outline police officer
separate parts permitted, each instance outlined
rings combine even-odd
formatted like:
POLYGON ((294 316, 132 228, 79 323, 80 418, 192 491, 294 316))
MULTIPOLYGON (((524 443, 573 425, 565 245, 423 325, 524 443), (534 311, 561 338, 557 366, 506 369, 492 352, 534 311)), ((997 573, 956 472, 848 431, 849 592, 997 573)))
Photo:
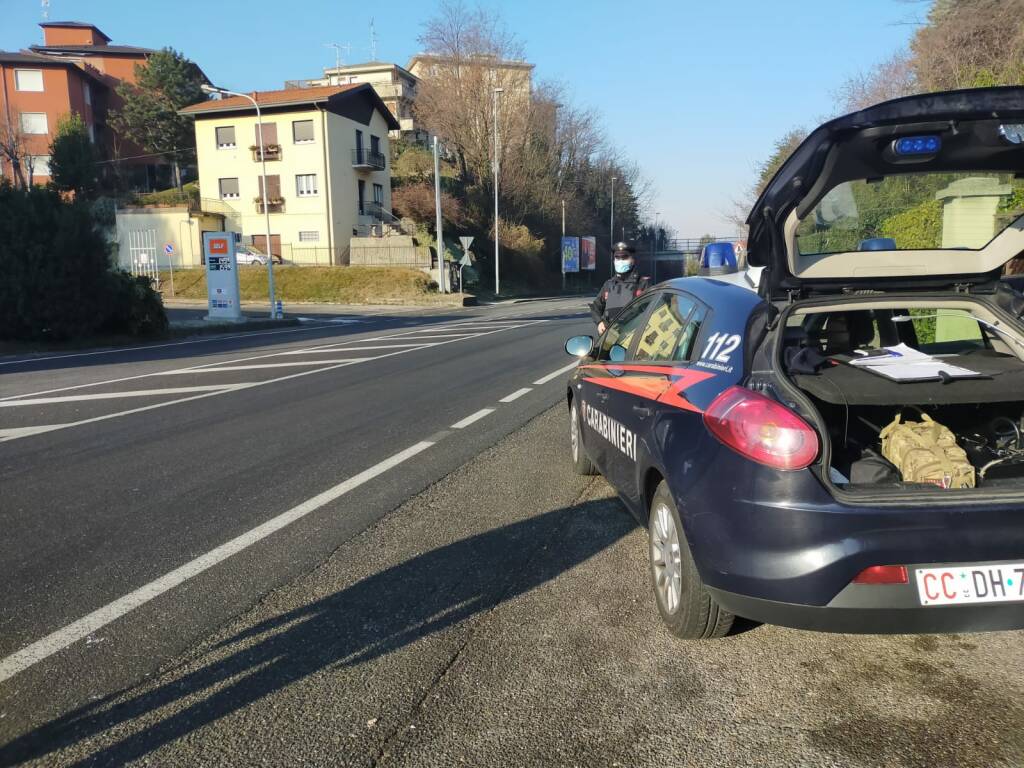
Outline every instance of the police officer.
POLYGON ((635 247, 624 242, 615 243, 613 254, 613 266, 615 274, 603 284, 595 300, 591 305, 591 314, 597 325, 599 334, 603 334, 607 326, 628 303, 648 289, 650 281, 648 277, 640 276, 636 270, 635 247))

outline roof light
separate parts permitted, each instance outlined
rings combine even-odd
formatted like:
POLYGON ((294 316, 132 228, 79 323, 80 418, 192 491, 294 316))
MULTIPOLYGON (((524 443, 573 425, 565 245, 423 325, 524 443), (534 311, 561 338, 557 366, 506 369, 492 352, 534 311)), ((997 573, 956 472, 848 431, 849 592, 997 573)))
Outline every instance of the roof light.
POLYGON ((941 148, 941 140, 939 136, 915 136, 901 138, 894 141, 892 147, 894 154, 901 156, 910 156, 933 155, 939 152, 941 148))
POLYGON ((1024 144, 1024 124, 1004 124, 999 127, 999 134, 1009 142, 1017 145, 1024 144))
POLYGON ((908 583, 908 574, 906 566, 898 565, 885 565, 883 566, 874 566, 866 568, 854 578, 852 583, 861 584, 904 584, 908 583))

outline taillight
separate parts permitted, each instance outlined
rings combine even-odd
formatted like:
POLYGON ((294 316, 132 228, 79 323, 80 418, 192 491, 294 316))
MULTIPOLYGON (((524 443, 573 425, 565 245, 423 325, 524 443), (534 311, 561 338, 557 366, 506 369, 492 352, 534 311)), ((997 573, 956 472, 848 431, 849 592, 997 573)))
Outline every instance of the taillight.
POLYGON ((818 434, 798 415, 779 403, 759 393, 735 385, 722 392, 710 405, 704 413, 704 423, 713 435, 731 449, 759 463, 782 470, 797 470, 807 468, 819 454, 818 434))
POLYGON ((853 583, 860 584, 904 584, 908 583, 908 574, 906 566, 886 565, 888 566, 872 566, 865 569, 853 579, 853 583))

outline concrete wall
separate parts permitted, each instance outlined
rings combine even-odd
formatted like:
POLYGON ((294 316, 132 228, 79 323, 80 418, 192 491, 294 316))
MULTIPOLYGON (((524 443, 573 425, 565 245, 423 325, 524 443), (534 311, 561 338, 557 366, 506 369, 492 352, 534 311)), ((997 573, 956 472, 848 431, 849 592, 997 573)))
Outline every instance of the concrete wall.
POLYGON ((222 231, 222 217, 206 215, 191 215, 186 207, 120 209, 116 211, 116 237, 118 248, 116 256, 117 264, 127 270, 130 265, 130 231, 154 232, 155 247, 157 262, 161 268, 167 268, 169 260, 175 268, 199 267, 202 263, 202 233, 206 231, 222 231), (174 254, 169 258, 164 252, 164 246, 169 243, 174 247, 174 254))
POLYGON ((350 263, 354 266, 404 266, 430 270, 433 260, 431 247, 416 245, 414 238, 407 236, 392 236, 382 238, 366 237, 352 238, 350 248, 350 263))

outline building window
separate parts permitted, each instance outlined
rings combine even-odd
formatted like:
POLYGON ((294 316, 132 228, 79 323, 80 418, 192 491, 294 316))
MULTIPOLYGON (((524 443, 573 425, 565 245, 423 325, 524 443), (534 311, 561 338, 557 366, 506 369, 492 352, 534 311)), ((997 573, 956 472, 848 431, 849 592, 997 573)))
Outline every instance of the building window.
POLYGON ((43 92, 44 90, 42 70, 34 69, 15 69, 14 73, 15 77, 15 87, 17 91, 43 92))
POLYGON ((297 196, 302 197, 314 196, 318 195, 317 178, 316 174, 300 174, 296 176, 296 190, 297 196))
POLYGON ((358 213, 361 215, 365 214, 365 180, 359 178, 357 181, 358 205, 358 213))
POLYGON ((219 183, 220 197, 223 199, 234 199, 239 198, 240 194, 238 178, 220 178, 219 183))
POLYGON ((383 187, 381 184, 374 183, 373 188, 373 198, 375 203, 379 205, 383 205, 384 200, 383 187))
POLYGON ((236 147, 235 129, 234 126, 224 126, 215 128, 217 148, 232 148, 236 147))
POLYGON ((48 122, 46 113, 26 112, 20 114, 21 131, 25 134, 36 135, 48 135, 48 122))
POLYGON ((357 129, 355 132, 356 136, 356 149, 361 159, 363 147, 363 132, 357 129))
POLYGON ((92 99, 91 88, 89 83, 83 83, 83 93, 84 103, 88 106, 92 106, 92 99))
POLYGON ((298 238, 300 242, 319 242, 319 231, 299 231, 298 238))
POLYGON ((293 122, 293 139, 294 143, 312 143, 314 140, 314 120, 299 120, 293 122))
POLYGON ((34 177, 50 176, 50 155, 44 155, 42 156, 30 156, 31 172, 34 177))
POLYGON ((380 154, 380 138, 376 136, 371 136, 371 153, 376 156, 380 154))
POLYGON ((254 137, 257 147, 261 142, 261 133, 263 146, 278 146, 277 123, 260 123, 255 126, 255 132, 254 137))

